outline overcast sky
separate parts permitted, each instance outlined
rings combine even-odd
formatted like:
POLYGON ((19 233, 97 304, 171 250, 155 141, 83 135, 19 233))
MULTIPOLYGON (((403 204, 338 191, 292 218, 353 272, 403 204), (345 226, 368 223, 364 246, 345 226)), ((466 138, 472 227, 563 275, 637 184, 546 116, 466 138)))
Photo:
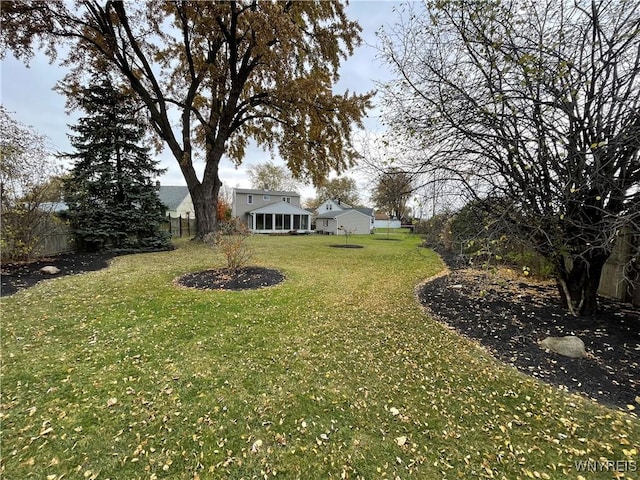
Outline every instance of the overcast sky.
MULTIPOLYGON (((73 112, 71 117, 65 113, 65 98, 52 90, 55 84, 64 77, 65 70, 57 65, 50 65, 44 54, 38 53, 28 68, 9 54, 0 64, 0 101, 16 120, 33 128, 50 139, 52 150, 67 152, 73 151, 67 139, 68 124, 76 122, 79 112, 73 112)), ((352 0, 347 9, 348 18, 358 21, 362 28, 363 45, 342 65, 340 82, 335 87, 335 92, 342 92, 347 89, 351 92, 362 93, 375 89, 375 82, 388 79, 387 67, 376 59, 377 51, 375 47, 377 43, 376 33, 380 28, 396 21, 398 15, 394 10, 401 2, 386 0, 352 0)), ((237 168, 225 159, 221 165, 220 176, 225 186, 246 188, 250 186, 246 171, 247 166, 268 161, 271 157, 269 153, 253 148, 248 151, 244 163, 237 168)), ((160 179, 163 185, 186 185, 177 165, 170 153, 165 151, 159 157, 162 167, 169 169, 160 179)), ((374 108, 365 123, 367 129, 379 131, 378 112, 374 108)), ((314 190, 310 186, 301 192, 304 197, 313 196, 314 190)), ((364 190, 361 196, 366 197, 364 190)))

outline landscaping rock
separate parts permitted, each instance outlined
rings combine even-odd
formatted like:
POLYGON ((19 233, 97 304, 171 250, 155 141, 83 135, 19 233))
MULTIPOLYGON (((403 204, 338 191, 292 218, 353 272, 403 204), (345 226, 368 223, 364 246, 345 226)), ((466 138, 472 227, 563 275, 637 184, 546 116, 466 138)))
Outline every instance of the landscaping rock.
POLYGON ((540 346, 553 352, 570 358, 581 358, 586 357, 585 344, 579 337, 570 335, 571 336, 557 337, 547 337, 539 342, 540 346))
POLYGON ((54 275, 60 273, 60 269, 54 266, 50 265, 41 268, 40 271, 41 273, 46 274, 54 275))

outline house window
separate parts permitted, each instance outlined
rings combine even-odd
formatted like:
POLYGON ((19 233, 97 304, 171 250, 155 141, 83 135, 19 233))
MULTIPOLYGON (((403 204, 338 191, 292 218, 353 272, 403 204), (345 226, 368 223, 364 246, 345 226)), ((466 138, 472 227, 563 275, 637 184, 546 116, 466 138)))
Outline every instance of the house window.
POLYGON ((323 221, 323 225, 324 227, 328 227, 329 225, 329 221, 328 219, 324 219, 323 221))
POLYGON ((247 204, 253 204, 253 195, 247 195, 247 204))
POLYGON ((272 214, 256 214, 256 230, 272 230, 273 226, 273 218, 272 214))
POLYGON ((307 219, 308 221, 308 216, 304 215, 294 215, 293 218, 293 229, 296 230, 307 230, 308 228, 307 219))
POLYGON ((263 200, 265 201, 269 201, 270 199, 270 195, 265 194, 264 196, 263 194, 263 200))
POLYGON ((256 230, 273 230, 273 216, 269 213, 256 213, 256 230))
POLYGON ((291 197, 282 197, 282 201, 287 203, 291 203, 291 197))

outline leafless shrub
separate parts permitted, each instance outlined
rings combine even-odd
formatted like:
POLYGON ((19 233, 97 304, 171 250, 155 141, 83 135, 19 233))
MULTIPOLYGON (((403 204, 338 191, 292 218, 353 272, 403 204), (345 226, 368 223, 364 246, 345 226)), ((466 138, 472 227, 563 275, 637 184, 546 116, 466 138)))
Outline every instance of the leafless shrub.
POLYGON ((237 218, 221 223, 218 231, 205 236, 204 241, 211 246, 222 253, 226 261, 226 268, 232 273, 236 273, 248 264, 252 257, 252 249, 248 242, 250 231, 246 225, 237 218))

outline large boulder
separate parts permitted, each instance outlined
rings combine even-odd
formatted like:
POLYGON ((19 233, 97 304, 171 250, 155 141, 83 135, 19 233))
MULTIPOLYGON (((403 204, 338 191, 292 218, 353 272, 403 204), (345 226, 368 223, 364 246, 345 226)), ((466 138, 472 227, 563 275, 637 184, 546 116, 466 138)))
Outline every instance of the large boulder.
POLYGON ((60 273, 60 269, 54 266, 50 265, 49 266, 45 266, 40 269, 40 272, 44 274, 53 275, 60 273))
POLYGON ((558 337, 547 337, 539 342, 540 346, 555 353, 572 358, 581 358, 586 357, 586 354, 584 342, 577 336, 569 335, 570 336, 558 337))

